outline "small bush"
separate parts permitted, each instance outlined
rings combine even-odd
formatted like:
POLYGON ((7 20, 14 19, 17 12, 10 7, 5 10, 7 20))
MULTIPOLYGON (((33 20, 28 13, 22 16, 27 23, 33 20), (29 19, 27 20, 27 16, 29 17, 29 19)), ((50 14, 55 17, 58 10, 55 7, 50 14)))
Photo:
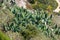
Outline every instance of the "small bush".
POLYGON ((0 40, 10 40, 10 38, 2 32, 0 30, 0 40))
POLYGON ((32 37, 36 35, 39 31, 40 30, 44 31, 45 30, 49 27, 46 26, 51 24, 51 20, 52 16, 48 16, 48 12, 42 10, 40 11, 36 10, 38 11, 34 11, 34 13, 32 13, 28 11, 27 10, 22 8, 15 7, 11 9, 12 12, 15 16, 12 22, 10 23, 7 24, 9 25, 4 25, 4 27, 5 31, 9 31, 10 30, 14 32, 18 32, 22 34, 24 37, 24 38, 28 40, 32 37))

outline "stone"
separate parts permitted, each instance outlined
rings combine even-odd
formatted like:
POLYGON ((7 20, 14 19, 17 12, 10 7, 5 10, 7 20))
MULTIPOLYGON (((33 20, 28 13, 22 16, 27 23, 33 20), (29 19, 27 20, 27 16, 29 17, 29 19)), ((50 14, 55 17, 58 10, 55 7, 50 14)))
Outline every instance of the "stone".
POLYGON ((15 1, 17 5, 17 6, 22 7, 26 9, 33 10, 33 9, 30 3, 26 0, 15 0, 15 1))
POLYGON ((57 14, 60 10, 60 0, 56 0, 56 1, 58 4, 57 8, 54 10, 53 11, 53 12, 57 12, 57 14))

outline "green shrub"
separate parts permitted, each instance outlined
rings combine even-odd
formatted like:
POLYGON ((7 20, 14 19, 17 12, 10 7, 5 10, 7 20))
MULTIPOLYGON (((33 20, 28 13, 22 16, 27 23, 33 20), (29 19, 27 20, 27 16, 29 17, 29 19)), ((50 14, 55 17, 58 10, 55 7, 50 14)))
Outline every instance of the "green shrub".
MULTIPOLYGON (((3 24, 3 29, 4 29, 4 31, 13 31, 13 32, 18 32, 22 34, 23 37, 25 38, 25 40, 29 40, 31 37, 33 37, 38 34, 41 31, 47 36, 52 38, 54 38, 54 36, 55 34, 59 34, 60 35, 60 31, 59 30, 60 30, 60 28, 56 28, 54 27, 55 29, 54 29, 53 28, 51 29, 50 27, 52 23, 51 17, 52 18, 52 15, 49 16, 49 14, 48 14, 49 12, 43 10, 49 9, 48 10, 53 10, 56 7, 56 5, 54 5, 54 4, 57 4, 54 2, 54 0, 53 1, 50 1, 50 0, 44 0, 43 2, 42 0, 38 0, 38 1, 36 0, 35 1, 37 1, 37 4, 35 4, 35 2, 33 1, 34 3, 32 3, 32 5, 34 9, 40 9, 40 10, 36 10, 36 11, 34 11, 34 13, 32 13, 26 9, 23 9, 23 8, 19 8, 14 5, 10 7, 9 5, 10 4, 5 2, 6 4, 5 5, 7 9, 9 9, 9 10, 2 10, 3 11, 3 13, 11 14, 10 12, 12 12, 12 16, 11 15, 9 15, 11 17, 13 16, 13 13, 15 17, 13 19, 11 19, 12 20, 12 22, 7 22, 7 25, 5 25, 6 22, 3 24), (52 31, 52 29, 54 30, 52 31), (54 4, 53 3, 54 2, 54 4), (37 5, 37 4, 39 4, 37 5), (38 6, 36 7, 36 6, 38 6), (55 30, 55 29, 57 29, 55 30), (8 5, 7 5, 8 4, 8 5), (9 11, 9 12, 8 11, 9 11), (53 35, 54 34, 54 35, 53 35)), ((2 8, 1 9, 2 9, 2 8)), ((4 19, 4 18, 3 18, 4 19)))
MULTIPOLYGON (((32 4, 32 6, 34 9, 43 9, 46 10, 49 5, 53 8, 51 10, 54 10, 57 7, 57 2, 55 0, 34 0, 34 3, 32 4), (55 2, 53 3, 53 2, 55 2), (37 5, 38 4, 38 5, 37 5)), ((33 1, 32 2, 33 2, 33 1)))
POLYGON ((0 40, 10 40, 10 38, 1 31, 0 32, 0 40))
POLYGON ((36 35, 39 31, 40 30, 44 31, 45 30, 49 27, 46 26, 51 24, 51 20, 52 16, 48 16, 48 12, 42 10, 40 11, 36 10, 38 11, 34 11, 34 13, 32 13, 28 11, 27 10, 22 8, 15 7, 11 9, 12 12, 15 16, 12 22, 10 23, 7 24, 9 25, 4 25, 4 27, 5 31, 9 31, 10 30, 14 32, 20 32, 24 37, 24 38, 28 40, 32 37, 36 35))

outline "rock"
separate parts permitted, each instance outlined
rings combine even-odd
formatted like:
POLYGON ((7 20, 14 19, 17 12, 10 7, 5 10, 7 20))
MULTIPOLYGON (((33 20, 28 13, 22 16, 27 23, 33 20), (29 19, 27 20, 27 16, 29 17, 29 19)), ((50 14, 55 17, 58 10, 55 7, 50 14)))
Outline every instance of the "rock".
POLYGON ((26 9, 33 10, 33 9, 30 3, 26 0, 15 0, 15 1, 17 5, 17 6, 22 7, 26 9))
POLYGON ((57 8, 54 10, 52 11, 58 13, 60 10, 60 0, 56 0, 56 1, 58 4, 57 8))

